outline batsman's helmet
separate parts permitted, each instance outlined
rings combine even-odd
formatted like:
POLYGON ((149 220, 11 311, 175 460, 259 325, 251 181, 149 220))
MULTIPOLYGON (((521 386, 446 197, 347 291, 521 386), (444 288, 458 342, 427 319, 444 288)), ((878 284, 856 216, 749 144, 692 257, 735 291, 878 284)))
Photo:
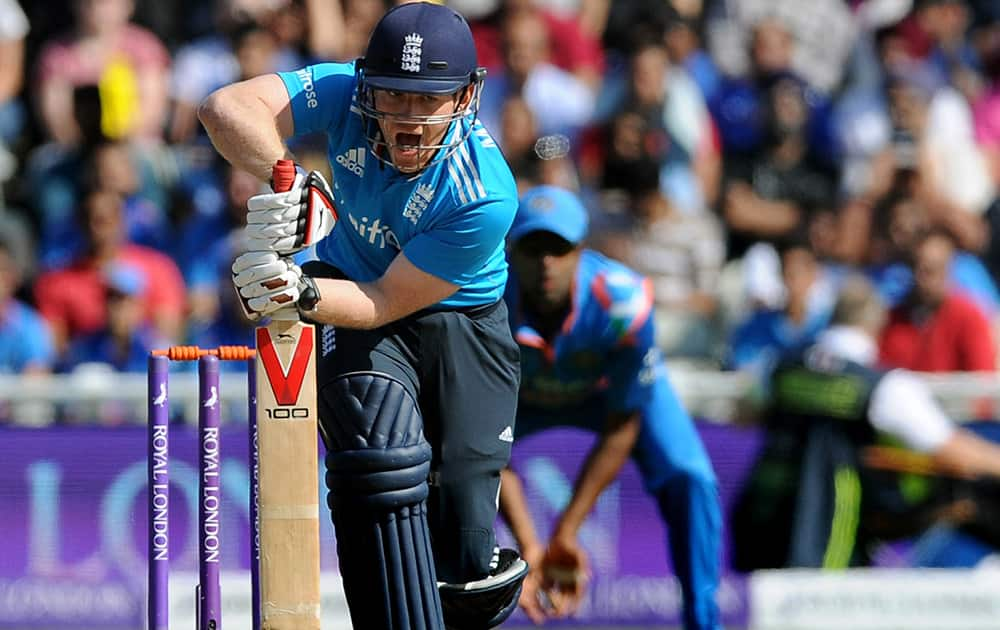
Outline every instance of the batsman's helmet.
POLYGON ((366 133, 374 155, 391 164, 389 150, 392 141, 383 137, 378 122, 386 119, 417 124, 433 124, 448 123, 470 117, 470 124, 463 133, 446 133, 440 145, 419 145, 424 150, 442 149, 431 163, 443 160, 463 142, 471 131, 471 124, 478 112, 480 96, 486 70, 477 65, 477 55, 469 25, 460 14, 445 6, 426 2, 401 4, 385 14, 376 26, 369 41, 365 57, 358 61, 358 105, 365 120, 366 133), (401 115, 382 112, 375 107, 374 90, 441 95, 454 94, 464 89, 472 89, 472 94, 467 105, 451 113, 438 116, 401 115))

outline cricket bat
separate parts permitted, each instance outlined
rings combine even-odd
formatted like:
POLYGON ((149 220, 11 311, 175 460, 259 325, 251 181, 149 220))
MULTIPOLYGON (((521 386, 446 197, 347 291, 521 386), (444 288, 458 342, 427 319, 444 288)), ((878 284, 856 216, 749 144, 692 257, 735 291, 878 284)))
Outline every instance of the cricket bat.
MULTIPOLYGON (((314 326, 301 321, 294 305, 273 314, 269 325, 256 328, 257 423, 259 458, 259 484, 258 488, 260 607, 261 628, 265 630, 318 630, 320 626, 320 577, 317 403, 316 378, 316 334, 314 326)), ((273 188, 277 192, 291 189, 295 174, 294 163, 280 159, 273 169, 273 188)))

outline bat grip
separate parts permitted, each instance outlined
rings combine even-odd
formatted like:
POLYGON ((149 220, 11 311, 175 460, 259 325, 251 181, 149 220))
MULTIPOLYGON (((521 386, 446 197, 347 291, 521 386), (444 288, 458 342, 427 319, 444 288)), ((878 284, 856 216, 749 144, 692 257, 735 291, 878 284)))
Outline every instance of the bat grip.
POLYGON ((294 161, 287 159, 279 159, 272 168, 272 189, 276 192, 287 192, 293 187, 296 171, 294 161))
MULTIPOLYGON (((272 189, 276 192, 285 192, 291 190, 294 183, 296 172, 294 161, 287 159, 279 159, 272 168, 272 189)), ((300 306, 306 310, 311 310, 319 300, 319 296, 314 284, 311 284, 304 290, 298 302, 300 306)), ((296 308, 281 309, 271 316, 275 319, 298 319, 298 312, 296 308)))

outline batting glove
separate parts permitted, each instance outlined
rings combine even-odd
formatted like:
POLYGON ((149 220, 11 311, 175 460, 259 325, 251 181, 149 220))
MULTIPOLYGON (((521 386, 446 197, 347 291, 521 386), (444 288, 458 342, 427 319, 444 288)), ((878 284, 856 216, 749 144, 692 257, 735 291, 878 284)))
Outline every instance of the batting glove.
POLYGON ((338 219, 331 189, 320 172, 314 171, 306 174, 297 166, 298 171, 291 189, 286 192, 258 194, 248 200, 247 225, 245 229, 249 251, 271 250, 283 254, 290 254, 303 250, 321 240, 332 231, 338 219))
POLYGON ((255 321, 280 309, 295 306, 301 311, 312 311, 319 300, 319 294, 314 279, 304 275, 300 267, 287 257, 281 256, 273 251, 252 251, 237 257, 232 266, 233 283, 240 297, 244 311, 248 318, 255 321))

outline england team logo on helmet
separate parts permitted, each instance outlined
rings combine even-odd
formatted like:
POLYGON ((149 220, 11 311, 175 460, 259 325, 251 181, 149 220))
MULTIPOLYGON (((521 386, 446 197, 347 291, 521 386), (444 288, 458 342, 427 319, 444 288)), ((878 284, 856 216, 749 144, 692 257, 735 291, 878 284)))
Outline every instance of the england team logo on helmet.
POLYGON ((421 59, 423 38, 419 33, 411 33, 405 37, 401 58, 401 69, 405 71, 414 72, 419 72, 421 59))
POLYGON ((364 58, 358 61, 358 90, 356 103, 362 117, 366 136, 374 158, 394 166, 391 155, 395 140, 384 136, 379 125, 385 120, 415 125, 460 124, 463 128, 457 133, 448 132, 439 142, 413 145, 420 151, 437 151, 432 159, 420 168, 425 168, 448 158, 471 134, 476 120, 486 69, 478 66, 475 45, 469 25, 461 14, 443 5, 426 2, 412 2, 398 5, 385 14, 372 32, 364 58), (453 111, 432 115, 383 111, 376 106, 375 94, 378 90, 413 94, 444 95, 458 95, 455 102, 460 104, 453 111))

